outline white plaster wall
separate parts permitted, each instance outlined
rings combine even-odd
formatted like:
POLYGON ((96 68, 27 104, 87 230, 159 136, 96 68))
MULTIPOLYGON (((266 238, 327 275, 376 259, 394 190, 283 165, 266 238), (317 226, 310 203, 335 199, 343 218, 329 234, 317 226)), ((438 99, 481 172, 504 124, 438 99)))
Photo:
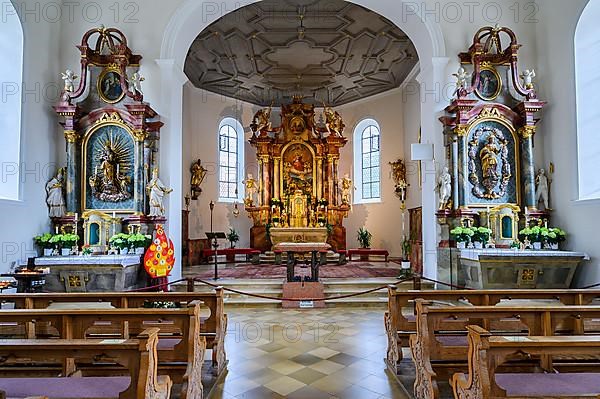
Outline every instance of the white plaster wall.
MULTIPOLYGON (((59 33, 60 25, 52 23, 34 11, 25 15, 21 13, 25 0, 13 1, 21 18, 24 32, 24 57, 22 123, 20 201, 0 201, 0 221, 2 225, 0 232, 0 272, 6 272, 13 261, 24 260, 29 256, 35 256, 32 237, 47 230, 50 226, 45 201, 45 181, 55 172, 57 155, 63 149, 57 143, 60 137, 57 132, 54 112, 51 107, 54 100, 56 73, 59 69, 56 55, 59 51, 60 41, 59 33)), ((37 2, 40 7, 52 1, 37 2)))
POLYGON ((587 252, 593 259, 581 269, 577 277, 578 287, 600 282, 599 260, 600 250, 597 241, 597 227, 600 223, 600 201, 578 201, 577 178, 577 136, 574 54, 574 37, 576 25, 587 0, 574 0, 567 2, 556 0, 538 1, 540 9, 539 19, 544 22, 536 25, 538 49, 538 81, 542 98, 548 102, 541 125, 541 130, 536 137, 543 136, 545 144, 544 149, 545 159, 555 164, 556 169, 551 190, 551 205, 555 210, 552 215, 553 223, 566 229, 569 234, 567 247, 587 252))

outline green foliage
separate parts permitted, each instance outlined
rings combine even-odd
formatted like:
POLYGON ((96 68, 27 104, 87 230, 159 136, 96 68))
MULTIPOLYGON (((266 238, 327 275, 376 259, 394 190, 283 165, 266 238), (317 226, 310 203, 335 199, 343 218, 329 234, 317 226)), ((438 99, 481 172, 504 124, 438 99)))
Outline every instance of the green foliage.
POLYGON ((457 242, 464 242, 466 243, 472 240, 472 238, 475 234, 474 228, 464 227, 459 226, 450 231, 450 234, 454 237, 457 242))
POLYGON ((51 249, 54 247, 54 243, 50 242, 53 236, 51 233, 44 233, 46 234, 39 235, 34 237, 34 242, 35 240, 36 245, 43 249, 51 249))
POLYGON ((229 231, 226 236, 227 239, 230 243, 232 248, 234 247, 235 243, 239 241, 240 237, 236 230, 232 228, 230 228, 229 231))
POLYGON ((361 227, 358 231, 357 234, 357 239, 362 249, 363 248, 370 248, 372 239, 372 234, 365 228, 361 227))
POLYGON ((62 248, 71 248, 76 245, 79 239, 79 235, 68 233, 66 234, 60 234, 52 236, 49 241, 54 245, 57 245, 62 248))
POLYGON ((119 233, 114 235, 109 239, 109 243, 113 246, 119 249, 123 249, 128 248, 130 244, 129 244, 128 240, 130 236, 130 234, 123 233, 119 233))
POLYGON ((489 241, 491 233, 492 233, 491 229, 484 227, 476 227, 478 228, 473 228, 473 233, 472 240, 475 242, 480 242, 484 244, 485 244, 489 241))
POLYGON ((567 233, 563 230, 559 228, 549 228, 543 227, 536 226, 523 229, 519 232, 519 238, 524 241, 526 239, 530 242, 540 242, 545 243, 556 244, 562 242, 566 240, 567 233))
POLYGON ((148 248, 152 242, 152 236, 150 235, 144 235, 140 233, 135 233, 130 235, 127 239, 128 245, 132 248, 148 248))

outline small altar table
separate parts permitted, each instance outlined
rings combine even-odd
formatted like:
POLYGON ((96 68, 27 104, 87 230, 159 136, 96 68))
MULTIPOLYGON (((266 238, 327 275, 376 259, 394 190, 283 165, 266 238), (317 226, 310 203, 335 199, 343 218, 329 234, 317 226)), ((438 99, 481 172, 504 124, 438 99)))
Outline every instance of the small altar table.
POLYGON ((317 254, 323 251, 327 251, 331 248, 330 244, 317 242, 318 243, 302 243, 285 242, 274 245, 274 250, 287 252, 288 256, 287 265, 287 282, 294 282, 295 272, 295 266, 297 262, 296 257, 297 254, 302 254, 311 253, 311 279, 313 282, 317 282, 319 278, 319 263, 317 260, 317 254))
POLYGON ((569 289, 577 268, 582 261, 589 259, 588 255, 582 252, 554 251, 543 250, 537 251, 531 250, 497 249, 468 249, 459 251, 460 267, 459 274, 463 276, 466 288, 481 289, 517 289, 522 288, 545 289, 569 289))
POLYGON ((96 292, 123 291, 146 287, 148 278, 142 264, 143 260, 140 255, 102 255, 98 256, 72 256, 40 257, 35 259, 35 267, 40 268, 48 268, 49 272, 46 276, 45 290, 51 292, 96 292))

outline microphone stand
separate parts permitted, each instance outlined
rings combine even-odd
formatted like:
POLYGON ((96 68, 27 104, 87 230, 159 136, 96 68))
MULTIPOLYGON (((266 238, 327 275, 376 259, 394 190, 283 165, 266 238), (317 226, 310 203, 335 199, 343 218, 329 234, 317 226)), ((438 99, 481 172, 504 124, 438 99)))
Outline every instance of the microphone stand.
POLYGON ((215 204, 212 200, 209 205, 210 207, 210 213, 211 211, 210 217, 211 233, 213 240, 212 245, 214 252, 214 280, 218 280, 219 279, 218 274, 217 251, 218 246, 218 241, 215 234, 214 235, 213 226, 213 213, 215 204))

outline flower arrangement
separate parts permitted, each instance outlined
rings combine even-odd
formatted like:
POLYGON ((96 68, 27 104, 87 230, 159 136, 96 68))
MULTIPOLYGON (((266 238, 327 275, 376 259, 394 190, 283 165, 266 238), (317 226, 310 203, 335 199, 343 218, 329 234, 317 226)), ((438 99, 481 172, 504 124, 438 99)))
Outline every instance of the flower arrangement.
POLYGON ((236 230, 232 228, 230 228, 229 231, 226 236, 227 239, 230 243, 231 248, 233 248, 235 247, 235 243, 239 241, 240 237, 236 230))
POLYGON ((358 231, 357 234, 357 238, 361 248, 370 248, 372 239, 372 234, 365 228, 361 227, 358 231))
POLYGON ((113 246, 121 250, 123 250, 128 249, 130 244, 129 244, 128 240, 130 236, 129 234, 123 233, 119 233, 114 235, 109 239, 109 243, 113 246))
POLYGON ((473 228, 467 227, 463 227, 459 226, 451 230, 450 233, 458 243, 468 243, 474 235, 475 233, 473 228))
POLYGON ((473 232, 472 241, 475 242, 479 242, 485 245, 489 240, 492 232, 492 230, 488 228, 484 227, 476 227, 478 228, 473 228, 473 232))
POLYGON ((519 239, 522 241, 528 240, 531 243, 541 243, 543 240, 542 232, 542 228, 538 226, 532 227, 527 227, 523 229, 519 232, 519 239))
POLYGON ((152 236, 150 235, 146 235, 139 233, 136 233, 132 234, 127 237, 127 241, 130 248, 142 248, 146 249, 147 248, 151 245, 152 241, 152 236))
POLYGON ((91 255, 92 253, 92 249, 90 245, 89 244, 85 244, 82 248, 82 255, 87 256, 91 255))
POLYGON ((549 244, 558 244, 565 241, 567 235, 565 231, 559 228, 549 228, 546 240, 549 244))
POLYGON ((50 242, 53 236, 51 233, 47 233, 33 237, 36 244, 37 245, 42 249, 51 249, 54 247, 54 243, 50 242))
POLYGON ((534 243, 547 244, 551 247, 557 249, 559 243, 564 242, 566 239, 567 233, 563 230, 559 228, 551 228, 535 226, 528 228, 530 227, 524 229, 519 232, 519 238, 523 240, 527 239, 529 242, 534 243))

